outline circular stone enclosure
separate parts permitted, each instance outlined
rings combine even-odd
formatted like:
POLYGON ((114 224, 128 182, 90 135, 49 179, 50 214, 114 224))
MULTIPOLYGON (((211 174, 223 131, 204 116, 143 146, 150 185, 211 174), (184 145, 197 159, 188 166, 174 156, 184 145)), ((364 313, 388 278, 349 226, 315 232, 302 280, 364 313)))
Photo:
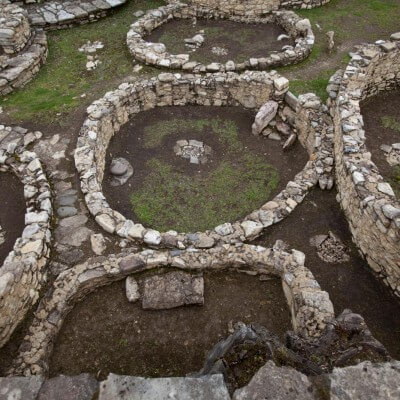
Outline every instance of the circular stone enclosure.
POLYGON ((0 347, 5 344, 18 324, 25 316, 30 307, 35 304, 38 299, 40 289, 46 280, 46 273, 45 269, 50 251, 49 247, 51 238, 50 225, 52 211, 50 187, 40 162, 35 153, 27 150, 26 146, 42 135, 37 132, 32 133, 23 128, 0 125, 0 171, 11 171, 20 179, 24 187, 24 195, 26 203, 25 226, 21 237, 16 240, 13 250, 9 253, 0 269, 0 347))
POLYGON ((130 52, 136 59, 149 65, 173 69, 181 69, 188 72, 214 72, 241 71, 253 69, 260 70, 297 63, 303 60, 310 54, 314 41, 314 37, 309 19, 301 19, 292 11, 275 11, 263 18, 255 17, 234 17, 211 8, 204 8, 178 3, 173 3, 150 11, 132 25, 127 35, 127 44, 130 52), (288 45, 283 47, 281 51, 273 51, 263 57, 249 59, 239 63, 230 60, 225 63, 213 62, 207 65, 197 61, 191 61, 191 57, 188 53, 175 55, 168 52, 164 44, 147 42, 145 37, 162 25, 167 23, 174 19, 192 19, 194 18, 213 20, 226 20, 238 23, 273 24, 281 27, 294 42, 294 46, 288 45))
POLYGON ((371 159, 371 154, 366 146, 366 139, 362 115, 360 109, 360 102, 380 92, 398 88, 400 81, 400 32, 392 35, 390 41, 379 41, 375 44, 362 46, 352 58, 345 71, 338 72, 331 78, 329 87, 331 113, 334 119, 335 131, 335 141, 336 176, 339 192, 339 200, 349 222, 351 231, 355 241, 370 266, 393 291, 400 297, 400 265, 399 261, 400 241, 400 204, 389 183, 385 182, 378 169, 371 159))
POLYGON ((282 220, 302 201, 310 189, 318 183, 323 188, 330 188, 333 184, 331 174, 333 161, 331 150, 331 127, 323 108, 317 97, 310 95, 304 96, 298 99, 287 93, 288 81, 274 72, 247 72, 241 75, 230 73, 209 74, 205 76, 162 74, 155 78, 120 85, 119 89, 109 93, 87 108, 88 116, 82 127, 75 152, 75 162, 88 209, 95 219, 107 232, 154 247, 169 247, 183 249, 188 247, 209 248, 219 243, 235 243, 253 239, 260 235, 265 228, 282 220), (161 233, 153 229, 147 229, 138 223, 133 222, 111 208, 102 191, 102 186, 107 148, 111 138, 134 114, 160 106, 183 106, 187 105, 220 106, 244 106, 245 108, 257 110, 266 102, 273 99, 279 106, 279 113, 284 121, 290 122, 297 133, 297 137, 311 156, 302 171, 298 173, 274 199, 253 212, 242 220, 232 223, 227 222, 209 231, 185 234, 172 231, 161 233))

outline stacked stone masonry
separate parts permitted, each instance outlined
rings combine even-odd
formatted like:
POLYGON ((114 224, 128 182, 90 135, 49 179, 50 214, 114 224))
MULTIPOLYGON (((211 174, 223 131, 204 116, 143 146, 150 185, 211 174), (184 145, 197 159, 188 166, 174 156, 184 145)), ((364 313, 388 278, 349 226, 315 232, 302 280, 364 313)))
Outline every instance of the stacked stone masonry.
POLYGON ((293 328, 296 333, 304 337, 319 337, 327 325, 334 319, 334 311, 328 293, 322 290, 310 271, 305 266, 305 255, 296 249, 289 252, 283 250, 283 243, 278 241, 273 248, 268 249, 263 247, 251 245, 226 245, 206 250, 177 250, 160 252, 153 250, 147 250, 134 254, 121 254, 94 258, 65 271, 58 276, 48 294, 40 302, 33 321, 10 371, 10 375, 47 375, 52 346, 66 316, 78 300, 100 287, 132 275, 155 269, 176 269, 194 272, 212 270, 230 269, 255 275, 276 276, 281 278, 284 292, 290 309, 293 328))
POLYGON ((28 132, 25 128, 0 126, 0 172, 10 171, 16 174, 24 185, 24 194, 26 201, 25 228, 20 238, 16 240, 13 250, 8 255, 0 269, 0 347, 5 344, 20 321, 24 319, 27 312, 38 300, 39 291, 46 280, 46 266, 50 250, 49 246, 51 237, 50 226, 52 210, 50 187, 40 161, 34 153, 26 149, 25 147, 41 136, 39 132, 28 132))
MULTIPOLYGON (((250 17, 259 16, 263 16, 273 11, 281 9, 309 9, 327 4, 331 0, 189 0, 188 3, 192 5, 214 8, 225 13, 238 16, 246 16, 250 17)), ((175 2, 175 0, 170 0, 170 2, 175 2)))
POLYGON ((83 1, 77 0, 70 0, 68 1, 58 0, 35 3, 37 2, 28 1, 26 7, 32 25, 46 29, 62 29, 71 27, 71 26, 84 24, 95 21, 107 15, 109 11, 116 7, 123 5, 128 0, 87 0, 83 1))
POLYGON ((127 36, 127 44, 130 52, 136 59, 147 64, 170 69, 181 69, 187 72, 201 73, 208 72, 243 71, 253 69, 269 69, 275 67, 297 63, 305 59, 310 53, 315 40, 309 20, 300 18, 292 11, 274 11, 264 17, 245 17, 233 16, 210 7, 206 8, 178 3, 174 3, 148 12, 131 26, 127 36), (168 53, 164 44, 147 42, 144 38, 158 27, 174 19, 190 19, 195 17, 199 18, 226 19, 246 23, 272 23, 281 26, 295 42, 294 46, 286 46, 280 51, 271 52, 262 58, 251 58, 245 62, 237 63, 231 60, 225 63, 214 62, 206 65, 196 61, 190 61, 190 54, 183 54, 175 55, 168 53))
POLYGON ((334 120, 335 130, 334 146, 335 150, 336 179, 339 190, 338 198, 347 217, 355 241, 370 266, 393 291, 396 295, 400 296, 400 262, 399 258, 400 246, 400 205, 392 189, 379 173, 378 169, 371 159, 371 155, 365 144, 365 134, 360 107, 361 101, 380 92, 398 88, 400 81, 400 33, 392 34, 391 41, 379 41, 375 44, 361 46, 353 56, 346 69, 335 74, 331 79, 328 87, 330 111, 334 120))
POLYGON ((238 243, 256 238, 266 228, 282 220, 300 204, 309 191, 319 182, 322 188, 329 188, 333 183, 331 176, 332 149, 329 128, 324 125, 326 121, 323 116, 316 118, 317 114, 324 113, 322 106, 317 98, 301 97, 299 101, 292 95, 287 95, 288 81, 274 72, 252 72, 248 71, 243 74, 227 73, 208 74, 204 76, 164 73, 152 79, 139 81, 133 84, 125 83, 88 107, 88 116, 82 127, 75 152, 75 164, 80 176, 81 187, 88 208, 98 224, 109 233, 115 233, 124 238, 156 248, 169 247, 183 249, 190 247, 201 248, 209 248, 222 243, 238 243), (102 192, 102 184, 105 162, 105 156, 110 139, 134 114, 159 106, 177 105, 182 106, 186 105, 241 106, 251 109, 257 109, 270 99, 278 102, 283 110, 287 103, 293 117, 283 111, 283 118, 291 122, 297 131, 300 139, 307 138, 310 158, 302 171, 297 174, 277 196, 240 221, 220 225, 209 231, 185 234, 172 231, 161 233, 127 219, 116 211, 111 209, 102 192), (307 134, 309 124, 317 125, 311 132, 307 134))
POLYGON ((44 32, 39 29, 31 29, 28 19, 27 12, 19 6, 11 3, 7 0, 0 0, 0 95, 4 95, 9 93, 15 89, 23 86, 32 79, 33 75, 37 73, 47 57, 47 41, 44 32))

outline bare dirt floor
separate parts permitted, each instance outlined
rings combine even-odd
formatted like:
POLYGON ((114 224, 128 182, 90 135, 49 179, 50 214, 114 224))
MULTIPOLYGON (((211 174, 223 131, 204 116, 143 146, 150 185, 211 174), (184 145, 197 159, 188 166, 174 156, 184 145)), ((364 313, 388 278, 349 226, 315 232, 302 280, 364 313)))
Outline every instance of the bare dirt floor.
MULTIPOLYGON (((268 164, 278 172, 278 181, 273 190, 265 192, 268 197, 262 196, 259 200, 259 205, 253 202, 245 203, 243 209, 238 209, 237 215, 232 215, 236 219, 242 217, 259 207, 285 187, 288 181, 294 178, 295 174, 302 170, 308 159, 307 152, 298 141, 290 150, 282 151, 282 142, 251 134, 251 126, 254 120, 254 112, 238 107, 189 106, 185 107, 160 107, 143 112, 135 116, 116 133, 110 142, 107 153, 103 190, 108 201, 112 208, 135 221, 141 220, 132 207, 130 197, 133 191, 141 188, 149 173, 148 162, 155 159, 167 164, 177 173, 195 179, 206 179, 211 176, 216 169, 221 167, 222 163, 228 163, 235 168, 254 168, 253 163, 249 163, 251 167, 244 166, 241 156, 245 150, 252 157, 258 157, 260 162, 268 164), (179 139, 196 139, 211 147, 212 153, 207 163, 202 165, 192 164, 187 160, 175 155, 173 148, 179 139), (124 186, 112 187, 109 167, 113 157, 124 157, 130 162, 134 170, 134 174, 124 186), (209 125, 196 131, 192 128, 199 122, 217 120, 233 124, 236 132, 231 141, 234 144, 228 147, 209 125), (150 148, 146 144, 146 128, 150 128, 165 124, 171 121, 187 121, 191 121, 192 126, 184 126, 178 123, 176 127, 167 133, 159 144, 150 148), (229 148, 237 145, 242 146, 244 151, 229 150, 229 148)), ((215 205, 221 208, 230 206, 232 200, 229 193, 216 193, 221 197, 215 205)), ((174 205, 165 204, 170 208, 171 216, 177 216, 174 205)), ((149 190, 147 198, 148 202, 154 196, 154 192, 149 190)), ((205 228, 211 228, 217 225, 219 221, 211 220, 211 225, 205 228)), ((197 231, 200 227, 195 225, 187 227, 197 231)), ((244 185, 248 182, 242 182, 239 178, 238 185, 244 185)), ((183 202, 187 199, 176 199, 176 202, 183 202)), ((219 180, 216 185, 224 185, 219 180)), ((209 198, 210 204, 215 199, 209 198)), ((233 134, 228 130, 225 134, 233 134)), ((140 221, 146 223, 151 221, 140 221)))
POLYGON ((285 331, 290 329, 290 315, 279 279, 261 281, 256 277, 226 271, 205 274, 205 306, 187 306, 168 310, 146 311, 141 308, 140 302, 129 303, 125 294, 125 281, 121 281, 97 290, 78 303, 67 317, 55 343, 50 366, 51 375, 65 374, 72 375, 90 371, 102 380, 109 372, 143 376, 182 376, 200 369, 209 350, 221 339, 229 335, 229 326, 239 321, 247 323, 257 322, 282 338, 285 331))
POLYGON ((191 54, 191 60, 205 63, 216 62, 225 62, 229 60, 236 62, 242 62, 251 58, 259 58, 268 56, 271 51, 281 51, 283 46, 293 44, 293 39, 285 39, 278 41, 277 38, 282 34, 287 35, 286 31, 279 26, 271 23, 265 24, 248 24, 224 20, 210 20, 198 19, 194 27, 192 21, 193 20, 175 19, 154 30, 145 40, 149 42, 160 42, 165 44, 168 52, 172 54, 178 54, 187 53, 191 54), (185 39, 189 39, 200 32, 204 32, 205 42, 192 53, 189 47, 185 46, 185 39), (226 51, 219 54, 215 54, 215 47, 220 48, 226 51))
POLYGON ((375 337, 385 345, 391 355, 398 359, 400 355, 400 321, 398 317, 400 310, 400 301, 389 293, 388 289, 374 276, 367 264, 360 256, 357 249, 351 239, 351 235, 345 218, 335 198, 336 194, 335 190, 325 192, 315 188, 290 215, 280 223, 271 227, 264 237, 257 240, 257 244, 268 246, 273 245, 277 239, 282 239, 292 248, 299 249, 306 254, 306 266, 311 270, 321 287, 328 292, 335 308, 335 314, 339 315, 344 309, 350 309, 354 312, 361 314, 375 337), (333 232, 343 243, 347 247, 350 258, 348 262, 340 263, 326 263, 318 255, 315 247, 310 244, 310 238, 316 235, 328 234, 329 230, 333 232))
POLYGON ((361 105, 361 112, 363 116, 366 134, 366 146, 372 155, 372 159, 377 166, 381 175, 391 184, 399 199, 400 191, 400 163, 397 168, 390 165, 386 159, 386 154, 381 148, 382 145, 391 145, 396 143, 400 143, 400 90, 386 92, 370 98, 364 101, 361 105))
POLYGON ((24 223, 26 207, 24 197, 22 184, 15 174, 8 172, 0 172, 0 225, 4 233, 4 238, 5 240, 3 244, 0 243, 0 267, 9 253, 12 249, 17 238, 20 237, 24 228, 24 223))

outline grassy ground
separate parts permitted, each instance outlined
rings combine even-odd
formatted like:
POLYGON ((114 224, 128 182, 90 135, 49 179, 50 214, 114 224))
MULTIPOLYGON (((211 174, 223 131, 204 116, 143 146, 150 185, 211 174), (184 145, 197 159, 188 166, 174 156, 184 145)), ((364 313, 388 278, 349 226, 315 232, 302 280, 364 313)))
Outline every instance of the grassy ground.
POLYGON ((75 108, 83 103, 89 103, 103 94, 108 90, 115 88, 117 84, 128 76, 133 74, 133 60, 128 51, 126 44, 126 35, 130 25, 135 21, 134 12, 140 9, 144 10, 158 7, 164 3, 160 0, 130 0, 127 4, 116 10, 109 16, 95 23, 60 31, 48 32, 49 54, 47 61, 35 78, 24 88, 0 100, 0 105, 9 112, 13 120, 24 120, 41 121, 54 123, 62 120, 59 114, 71 113, 75 108), (104 49, 97 52, 102 63, 95 71, 86 71, 86 55, 77 50, 89 40, 93 41, 100 40, 104 45, 104 49))
POLYGON ((143 224, 162 230, 175 229, 179 231, 186 231, 205 230, 227 221, 232 221, 252 211, 266 201, 277 186, 279 178, 278 172, 261 157, 246 150, 239 140, 236 125, 232 122, 217 119, 201 120, 171 120, 167 122, 153 124, 146 128, 144 138, 144 148, 152 148, 160 146, 166 135, 181 130, 189 129, 193 132, 199 132, 206 128, 211 128, 226 150, 222 159, 216 168, 206 175, 198 176, 189 176, 174 169, 171 165, 156 159, 152 159, 146 164, 150 171, 142 185, 132 193, 131 199, 133 210, 143 224))
POLYGON ((296 12, 303 17, 310 19, 316 39, 311 56, 303 62, 294 66, 290 66, 278 69, 281 73, 291 79, 290 89, 296 94, 308 92, 315 92, 324 99, 328 98, 325 89, 330 76, 338 69, 346 66, 349 60, 348 52, 357 44, 388 38, 390 34, 399 30, 398 22, 400 18, 400 2, 396 0, 332 0, 328 5, 310 10, 300 10, 296 12), (336 48, 331 55, 327 50, 327 39, 325 33, 331 30, 335 31, 335 38, 336 48))

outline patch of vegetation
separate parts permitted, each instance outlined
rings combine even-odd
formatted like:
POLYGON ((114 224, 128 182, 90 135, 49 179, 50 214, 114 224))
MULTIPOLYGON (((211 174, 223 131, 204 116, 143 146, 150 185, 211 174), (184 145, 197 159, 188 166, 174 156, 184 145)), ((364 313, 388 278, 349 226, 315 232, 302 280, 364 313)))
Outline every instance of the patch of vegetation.
POLYGON ((200 133, 209 128, 216 134, 221 143, 228 146, 232 149, 241 149, 241 144, 238 138, 237 128, 234 122, 217 118, 213 119, 174 119, 166 121, 161 121, 151 125, 146 126, 144 129, 143 148, 154 148, 160 145, 165 137, 176 134, 183 131, 190 131, 194 133, 200 133))
POLYGON ((225 156, 214 170, 206 175, 189 176, 174 169, 171 165, 156 159, 151 159, 146 166, 150 171, 141 186, 132 193, 131 200, 133 210, 142 223, 160 230, 175 229, 182 232, 205 230, 227 221, 232 221, 247 214, 258 207, 269 198, 278 185, 279 179, 278 172, 261 157, 245 149, 238 137, 237 125, 233 121, 216 119, 177 119, 158 122, 144 129, 144 148, 154 148, 161 145, 163 140, 168 136, 187 130, 193 132, 200 133, 205 129, 211 129, 226 150, 225 156))
POLYGON ((160 0, 132 0, 100 21, 66 30, 48 32, 49 55, 47 61, 33 80, 23 89, 17 91, 0 100, 0 105, 9 112, 14 120, 39 120, 47 122, 55 122, 60 119, 60 113, 69 113, 83 103, 89 103, 109 89, 115 88, 118 83, 125 80, 127 76, 132 74, 133 62, 126 45, 126 35, 135 18, 132 13, 139 9, 149 9, 158 7, 164 3, 160 0), (101 41, 105 47, 97 53, 102 63, 93 71, 86 71, 86 55, 77 50, 88 41, 101 41))
POLYGON ((304 79, 305 80, 297 79, 293 79, 290 83, 290 90, 297 96, 305 93, 312 92, 319 96, 323 101, 326 101, 328 97, 328 94, 326 90, 330 77, 334 74, 335 70, 329 70, 325 71, 316 77, 310 80, 304 79))
POLYGON ((328 72, 335 71, 346 66, 350 58, 348 52, 352 50, 354 45, 386 38, 392 33, 398 30, 398 21, 400 17, 400 2, 396 0, 332 0, 327 5, 309 10, 299 10, 295 11, 301 16, 310 19, 316 39, 312 52, 309 58, 298 64, 277 69, 291 80, 290 88, 299 94, 305 91, 315 90, 324 100, 328 96, 322 88, 329 80, 328 72), (330 54, 328 54, 326 32, 331 30, 335 31, 335 50, 330 54))
POLYGON ((381 118, 381 122, 383 127, 386 128, 400 132, 400 121, 398 118, 391 116, 384 116, 382 117, 381 118))

